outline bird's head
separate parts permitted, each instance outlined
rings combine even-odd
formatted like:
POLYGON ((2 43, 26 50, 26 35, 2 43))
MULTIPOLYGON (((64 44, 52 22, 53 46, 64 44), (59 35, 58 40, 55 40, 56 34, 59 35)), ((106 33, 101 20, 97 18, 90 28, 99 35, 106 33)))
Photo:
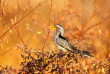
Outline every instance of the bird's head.
POLYGON ((56 24, 53 26, 48 27, 51 29, 55 29, 63 35, 64 31, 64 29, 61 25, 57 24, 56 24))

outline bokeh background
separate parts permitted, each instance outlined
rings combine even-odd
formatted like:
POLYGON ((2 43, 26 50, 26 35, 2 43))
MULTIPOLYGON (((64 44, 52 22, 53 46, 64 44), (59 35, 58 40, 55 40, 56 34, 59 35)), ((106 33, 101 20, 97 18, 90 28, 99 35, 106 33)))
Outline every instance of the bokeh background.
POLYGON ((37 51, 49 52, 52 51, 56 52, 60 51, 55 47, 54 40, 54 38, 55 30, 51 30, 50 31, 49 26, 56 24, 59 24, 63 26, 65 30, 65 36, 70 42, 72 44, 80 49, 89 51, 93 53, 94 58, 88 60, 88 59, 82 61, 85 66, 85 61, 89 60, 88 61, 88 62, 93 61, 101 61, 104 63, 105 59, 108 63, 110 59, 110 18, 110 0, 46 0, 44 3, 44 0, 0 0, 0 27, 0 65, 4 67, 7 65, 12 66, 17 69, 21 68, 20 64, 23 60, 21 56, 22 52, 23 54, 23 49, 27 48, 27 50, 31 49, 35 49, 37 51), (22 19, 21 18, 26 15, 27 16, 22 19), (39 6, 39 3, 43 3, 41 4, 39 6), (7 29, 9 31, 6 33, 7 29))

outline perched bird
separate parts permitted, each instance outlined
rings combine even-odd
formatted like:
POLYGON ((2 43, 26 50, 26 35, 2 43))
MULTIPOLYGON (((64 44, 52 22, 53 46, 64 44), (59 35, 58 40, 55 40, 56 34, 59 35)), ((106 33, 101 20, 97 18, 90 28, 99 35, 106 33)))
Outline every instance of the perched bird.
POLYGON ((68 52, 73 52, 73 50, 77 50, 74 46, 69 43, 67 39, 63 36, 64 32, 64 28, 60 25, 56 24, 56 25, 50 27, 56 29, 56 32, 54 36, 54 40, 56 45, 59 50, 65 52, 70 51, 68 52))
POLYGON ((86 56, 93 57, 88 51, 85 51, 77 50, 77 48, 70 44, 68 40, 63 36, 64 32, 64 29, 61 25, 57 24, 53 26, 48 27, 51 29, 56 29, 56 32, 54 36, 54 40, 55 44, 60 51, 63 52, 61 51, 66 52, 71 52, 82 55, 86 56))

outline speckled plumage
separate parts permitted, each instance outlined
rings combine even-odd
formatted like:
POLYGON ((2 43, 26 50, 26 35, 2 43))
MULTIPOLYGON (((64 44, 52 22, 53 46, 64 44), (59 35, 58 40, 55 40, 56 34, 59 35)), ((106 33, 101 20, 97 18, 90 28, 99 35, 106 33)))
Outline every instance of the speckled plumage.
POLYGON ((57 25, 53 25, 57 28, 54 38, 54 40, 56 45, 59 50, 61 51, 68 52, 66 51, 72 52, 74 52, 72 51, 77 49, 69 43, 67 39, 63 36, 64 32, 64 28, 60 25, 56 24, 57 25))

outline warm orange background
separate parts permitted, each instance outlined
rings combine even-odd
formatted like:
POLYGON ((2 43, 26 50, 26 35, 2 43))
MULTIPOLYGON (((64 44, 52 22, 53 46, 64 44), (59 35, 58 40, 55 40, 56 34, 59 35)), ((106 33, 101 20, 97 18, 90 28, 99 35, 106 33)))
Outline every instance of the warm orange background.
MULTIPOLYGON (((65 37, 69 39, 68 40, 76 46, 81 48, 82 49, 90 51, 92 50, 95 57, 95 60, 101 60, 105 59, 109 60, 110 56, 110 20, 108 17, 110 14, 110 0, 52 0, 52 7, 51 4, 51 0, 48 0, 40 6, 21 21, 15 26, 5 35, 1 38, 0 39, 0 64, 5 67, 7 64, 16 68, 20 68, 20 64, 22 60, 21 54, 23 50, 17 47, 18 46, 22 48, 24 46, 18 34, 17 27, 21 36, 21 37, 26 45, 27 45, 28 49, 32 48, 33 49, 39 49, 41 50, 45 41, 46 41, 48 32, 48 27, 51 25, 57 24, 61 24, 65 29, 65 37), (92 17, 90 21, 83 29, 81 32, 83 32, 90 27, 96 24, 101 20, 106 19, 105 21, 98 25, 88 30, 84 35, 79 38, 77 35, 77 34, 82 28, 89 20, 92 17), (95 14, 92 18, 93 13, 95 13, 95 14), (50 18, 50 25, 49 22, 49 16, 50 18), (75 38, 76 35, 76 40, 75 38), (51 9, 51 13, 50 11, 51 9), (96 13, 95 11, 96 9, 96 13)), ((44 0, 18 0, 18 2, 17 4, 17 0, 5 0, 3 6, 3 0, 2 1, 1 6, 2 14, 0 17, 0 36, 2 36, 6 31, 10 27, 16 22, 24 15, 26 14, 31 10, 37 5, 44 0), (19 2, 19 7, 18 5, 19 2)), ((49 38, 45 46, 44 51, 50 51, 56 49, 57 52, 57 49, 55 47, 54 40, 54 36, 55 30, 51 30, 49 34, 49 38)))

